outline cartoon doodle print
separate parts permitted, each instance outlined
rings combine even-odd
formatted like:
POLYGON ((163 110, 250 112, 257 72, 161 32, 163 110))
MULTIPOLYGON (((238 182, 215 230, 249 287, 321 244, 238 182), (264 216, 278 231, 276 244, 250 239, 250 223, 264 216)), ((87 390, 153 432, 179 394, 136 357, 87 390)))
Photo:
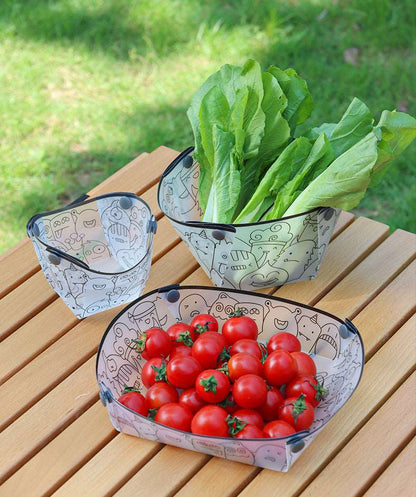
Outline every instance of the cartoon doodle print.
POLYGON ((181 320, 186 321, 187 319, 191 319, 197 315, 204 312, 208 309, 208 305, 205 299, 201 295, 197 294, 190 294, 182 299, 179 305, 179 312, 181 320))
POLYGON ((340 338, 338 328, 332 323, 327 323, 321 327, 317 320, 317 313, 311 316, 303 315, 298 321, 298 332, 297 336, 301 343, 302 349, 310 353, 315 353, 330 358, 335 358, 339 355, 340 349, 340 338))
POLYGON ((266 300, 265 305, 268 310, 267 314, 266 314, 263 327, 266 332, 272 334, 276 332, 289 332, 294 334, 298 334, 298 324, 297 319, 301 314, 301 308, 296 307, 292 310, 289 308, 279 304, 275 305, 270 300, 266 300))
POLYGON ((133 386, 140 387, 139 376, 139 371, 130 362, 116 354, 113 354, 106 356, 103 351, 103 356, 105 375, 110 388, 119 398, 126 384, 133 387, 131 379, 135 379, 133 386))
POLYGON ((128 319, 138 328, 139 332, 143 332, 152 327, 159 327, 163 328, 166 324, 169 317, 166 315, 159 318, 158 312, 154 302, 147 302, 143 302, 138 304, 129 311, 128 312, 128 319))
POLYGON ((271 266, 284 269, 289 274, 287 279, 294 280, 299 280, 308 267, 317 261, 317 254, 315 241, 309 240, 299 241, 297 238, 293 243, 282 252, 276 259, 272 261, 271 266))
POLYGON ((213 302, 209 310, 209 313, 222 323, 228 318, 230 314, 234 312, 235 308, 238 307, 238 301, 230 296, 225 292, 220 292, 217 299, 213 302))
POLYGON ((244 314, 252 319, 256 322, 260 334, 263 328, 264 312, 264 306, 260 304, 251 302, 246 302, 242 301, 237 304, 236 305, 234 310, 240 309, 244 314))
POLYGON ((266 444, 259 447, 256 451, 254 455, 255 459, 255 465, 262 467, 273 469, 280 471, 284 471, 287 467, 286 454, 286 448, 280 445, 270 444, 266 444))

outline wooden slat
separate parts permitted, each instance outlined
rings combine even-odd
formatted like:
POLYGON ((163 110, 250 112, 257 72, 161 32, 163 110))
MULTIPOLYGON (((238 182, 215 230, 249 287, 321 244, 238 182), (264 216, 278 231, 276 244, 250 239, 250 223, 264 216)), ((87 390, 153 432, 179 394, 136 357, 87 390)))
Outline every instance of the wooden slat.
POLYGON ((319 302, 319 308, 342 317, 347 315, 354 316, 379 293, 381 289, 415 258, 416 252, 416 235, 397 229, 387 240, 380 245, 350 273, 330 292, 319 302))
MULTIPOLYGON (((377 230, 371 231, 371 234, 369 234, 370 241, 373 236, 376 240, 380 237, 382 240, 384 236, 384 229, 377 230)), ((354 247, 357 247, 357 242, 352 238, 348 237, 349 242, 350 246, 350 250, 354 251, 354 247)), ((304 302, 308 302, 303 299, 302 292, 297 294, 298 300, 304 302)), ((154 471, 158 472, 161 469, 156 465, 154 471)), ((199 460, 195 458, 195 465, 199 465, 199 460)), ((111 465, 111 459, 108 462, 109 469, 111 465)), ((153 460, 148 463, 151 466, 153 466, 153 460)), ((351 225, 347 230, 352 229, 351 225)), ((188 469, 192 472, 192 467, 188 469)), ((356 257, 360 258, 359 253, 356 257)), ((335 273, 334 278, 335 276, 335 280, 337 276, 335 273)), ((237 483, 239 478, 236 478, 237 483)), ((188 278, 185 283, 190 279, 188 278)), ((165 447, 162 451, 166 450, 165 447)), ((115 439, 114 443, 117 443, 115 439)), ((374 223, 377 225, 379 223, 374 223)), ((371 244, 371 240, 369 243, 371 244)), ((191 274, 191 278, 193 277, 191 274)), ((360 236, 361 238, 361 233, 360 236)), ((297 285, 292 285, 295 286, 297 285)), ((146 484, 147 486, 147 481, 146 484)))
POLYGON ((352 223, 355 217, 352 213, 345 211, 341 211, 341 213, 336 224, 332 237, 332 239, 333 239, 341 233, 348 225, 352 223))
POLYGON ((0 487, 0 495, 5 497, 16 496, 44 496, 48 495, 75 471, 83 465, 92 455, 103 447, 118 433, 109 426, 108 414, 99 400, 77 419, 65 430, 52 440, 48 445, 29 461, 0 487))
POLYGON ((7 449, 0 452, 0 483, 50 440, 77 417, 80 413, 91 405, 98 397, 94 368, 95 364, 93 357, 86 362, 71 375, 61 382, 58 386, 31 408, 0 434, 0 446, 7 449))
MULTIPOLYGON (((118 497, 126 497, 132 495, 146 497, 150 495, 167 496, 173 495, 179 487, 181 487, 209 458, 209 456, 191 451, 184 451, 176 447, 171 446, 167 446, 159 452, 151 461, 152 464, 147 464, 130 479, 115 495, 118 497), (174 475, 174 479, 170 478, 155 478, 154 468, 155 464, 169 474, 174 475)), ((71 493, 65 491, 61 496, 71 496, 71 493)), ((73 488, 76 492, 77 487, 73 488)))
POLYGON ((322 497, 322 488, 331 488, 331 492, 338 497, 347 497, 361 493, 374 480, 385 465, 389 463, 393 455, 403 447, 415 433, 414 416, 416 409, 416 373, 399 388, 346 446, 327 466, 302 493, 300 497, 322 497), (357 454, 368 454, 370 457, 357 457, 357 454), (386 429, 387 425, 391 429, 386 429))
MULTIPOLYGON (((256 495, 274 495, 277 488, 279 497, 291 497, 299 492, 308 481, 332 458, 334 453, 347 442, 349 437, 358 429, 410 373, 413 369, 414 361, 413 350, 404 350, 403 355, 403 362, 390 360, 402 352, 412 338, 416 321, 414 316, 380 349, 366 365, 361 382, 351 398, 345 406, 328 424, 291 468, 288 473, 281 473, 263 469, 242 492, 241 497, 250 497, 256 495), (378 381, 382 373, 384 381, 378 381)), ((257 474, 256 468, 241 464, 234 470, 235 463, 231 464, 218 458, 214 458, 179 492, 178 497, 193 496, 198 488, 198 497, 222 497, 235 496, 240 487, 241 478, 249 479, 257 474), (214 473, 227 473, 227 486, 223 485, 220 478, 215 487, 203 487, 202 483, 214 473)))
MULTIPOLYGON (((35 358, 21 370, 0 387, 0 395, 3 400, 0 406, 1 429, 8 425, 30 406, 34 404, 40 397, 50 390, 60 381, 73 371, 83 362, 93 355, 104 331, 111 320, 123 307, 119 307, 86 318, 68 332, 42 353, 35 358), (30 388, 25 387, 30 384, 30 388)), ((147 284, 145 291, 162 286, 167 282, 178 282, 196 267, 195 261, 187 252, 186 246, 181 243, 155 263, 147 284), (178 259, 183 260, 179 269, 176 263, 178 259)))
POLYGON ((360 262, 370 253, 388 236, 389 230, 388 226, 363 217, 357 219, 343 231, 329 244, 321 266, 319 269, 317 277, 313 280, 283 286, 276 292, 276 296, 293 300, 299 300, 298 295, 302 294, 302 301, 307 302, 313 305, 335 284, 339 282, 360 262))
MULTIPOLYGON (((141 195, 157 183, 160 176, 169 163, 177 156, 177 152, 164 146, 161 146, 150 154, 144 153, 139 156, 107 179, 88 193, 90 196, 94 196, 115 191, 132 191, 141 195)), ((20 243, 17 247, 10 250, 0 258, 0 298, 18 286, 30 276, 40 269, 39 264, 30 241, 27 239, 20 243)), ((155 193, 158 188, 154 188, 151 192, 155 193)), ((145 196, 145 201, 149 200, 149 196, 145 196)))
MULTIPOLYGON (((365 352, 367 358, 372 356, 379 346, 388 340, 394 331, 404 323, 410 316, 416 312, 416 261, 413 261, 410 265, 403 270, 391 283, 354 318, 354 323, 365 338, 365 352)), ((410 346, 415 346, 413 342, 410 346)))
POLYGON ((416 493, 416 438, 414 438, 397 457, 367 491, 363 497, 414 497, 416 493))

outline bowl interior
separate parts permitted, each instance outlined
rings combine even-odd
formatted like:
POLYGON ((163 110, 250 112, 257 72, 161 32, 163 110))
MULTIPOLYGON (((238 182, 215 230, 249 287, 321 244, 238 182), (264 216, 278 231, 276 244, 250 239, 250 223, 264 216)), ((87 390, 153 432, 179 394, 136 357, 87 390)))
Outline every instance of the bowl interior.
POLYGON ((107 195, 40 216, 35 221, 32 229, 41 243, 57 249, 85 263, 93 270, 108 273, 114 273, 124 271, 133 267, 143 258, 147 251, 149 242, 149 222, 151 218, 151 212, 145 203, 135 195, 122 194, 120 195, 107 195))

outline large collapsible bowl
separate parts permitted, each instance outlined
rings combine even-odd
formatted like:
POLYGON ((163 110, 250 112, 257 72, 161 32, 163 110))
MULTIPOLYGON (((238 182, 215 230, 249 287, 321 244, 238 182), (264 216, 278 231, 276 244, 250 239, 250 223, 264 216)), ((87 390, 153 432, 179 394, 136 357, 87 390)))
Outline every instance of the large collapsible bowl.
MULTIPOLYGON (((127 307, 115 317, 106 330, 98 350, 96 372, 102 401, 107 408, 112 422, 116 429, 125 433, 245 463, 281 471, 286 471, 324 426, 347 401, 356 388, 361 376, 364 362, 363 344, 358 331, 349 320, 344 321, 318 309, 283 299, 238 290, 209 287, 172 285, 146 294, 127 307), (134 340, 144 331, 151 327, 161 327, 165 329, 179 320, 189 323, 196 314, 208 312, 217 318, 221 327, 230 313, 240 307, 257 322, 259 330, 259 340, 266 342, 275 332, 286 331, 298 336, 304 351, 313 355, 318 371, 317 375, 329 393, 316 409, 314 422, 309 430, 284 438, 245 440, 197 435, 167 427, 132 411, 117 401, 125 385, 138 387, 144 394, 146 390, 141 379, 142 366, 145 362, 135 348, 134 340)), ((342 417, 337 421, 342 423, 342 417)))
POLYGON ((161 209, 171 222, 198 262, 215 285, 255 291, 261 288, 282 285, 286 283, 312 279, 316 274, 340 213, 340 209, 324 208, 317 208, 305 213, 269 221, 244 224, 217 224, 201 222, 201 212, 198 200, 199 165, 194 161, 191 155, 193 148, 189 148, 182 153, 167 167, 159 183, 158 200, 161 209))
POLYGON ((147 204, 136 195, 122 192, 103 195, 76 202, 62 209, 36 215, 29 220, 27 227, 27 233, 32 241, 41 266, 46 278, 54 290, 65 302, 79 319, 131 301, 140 295, 148 278, 151 262, 153 243, 153 236, 156 230, 156 222, 147 204))

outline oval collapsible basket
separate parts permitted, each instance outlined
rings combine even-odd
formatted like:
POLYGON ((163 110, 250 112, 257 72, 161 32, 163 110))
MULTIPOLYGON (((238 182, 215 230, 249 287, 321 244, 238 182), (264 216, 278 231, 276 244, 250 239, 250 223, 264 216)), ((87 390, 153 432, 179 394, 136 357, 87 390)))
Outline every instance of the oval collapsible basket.
POLYGON ((128 434, 249 464, 280 471, 286 471, 324 426, 348 400, 358 385, 364 364, 364 352, 361 338, 357 330, 349 320, 344 321, 318 309, 290 301, 255 293, 209 287, 188 286, 180 287, 176 285, 153 291, 141 297, 118 314, 109 325, 98 348, 96 371, 102 401, 107 408, 112 422, 117 430, 128 434), (195 315, 207 312, 215 316, 221 327, 231 312, 240 308, 257 322, 260 340, 266 343, 275 332, 284 331, 297 335, 302 345, 302 350, 313 355, 317 368, 317 377, 328 391, 326 398, 315 409, 315 420, 309 431, 299 432, 289 437, 245 440, 197 435, 167 427, 132 411, 117 401, 125 385, 135 386, 145 393, 146 389, 141 380, 141 372, 144 361, 135 348, 134 340, 150 327, 161 327, 165 329, 179 320, 189 323, 195 315))
POLYGON ((192 160, 192 147, 182 153, 167 167, 159 183, 158 200, 161 209, 169 219, 200 265, 215 285, 255 291, 261 288, 282 285, 286 283, 311 279, 315 277, 340 213, 339 209, 319 208, 300 214, 274 220, 247 224, 217 224, 201 222, 201 212, 198 201, 199 165, 192 160))
POLYGON ((151 262, 153 243, 153 236, 156 230, 156 222, 147 204, 136 195, 129 193, 111 193, 71 204, 65 208, 37 215, 31 218, 27 226, 27 232, 33 244, 42 269, 51 286, 79 319, 131 301, 140 295, 148 278, 151 262))

